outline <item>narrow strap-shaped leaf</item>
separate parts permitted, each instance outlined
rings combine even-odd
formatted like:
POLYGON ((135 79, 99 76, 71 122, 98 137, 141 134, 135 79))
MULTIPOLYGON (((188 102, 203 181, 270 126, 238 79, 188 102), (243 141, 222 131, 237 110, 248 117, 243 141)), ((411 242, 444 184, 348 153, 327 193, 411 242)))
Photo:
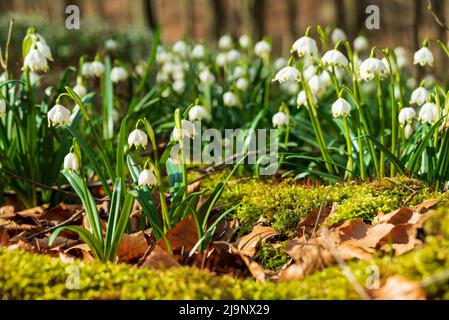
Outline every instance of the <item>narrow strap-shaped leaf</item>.
POLYGON ((103 109, 103 135, 104 139, 108 140, 112 139, 113 135, 113 84, 111 78, 111 65, 110 58, 106 55, 105 62, 105 69, 103 81, 102 101, 103 109))
POLYGON ((405 170, 405 168, 399 158, 398 158, 393 154, 383 145, 374 137, 370 135, 364 135, 359 138, 365 137, 369 138, 386 156, 391 162, 398 170, 401 174, 404 174, 405 170))
POLYGON ((112 197, 110 205, 108 222, 107 226, 105 242, 104 251, 105 256, 108 257, 110 253, 112 246, 114 235, 119 218, 120 214, 120 210, 122 190, 122 181, 119 177, 115 181, 112 197))
POLYGON ((120 177, 123 183, 125 183, 125 163, 124 165, 125 160, 124 157, 126 141, 126 131, 127 117, 125 117, 122 121, 121 125, 120 126, 119 138, 117 147, 116 160, 116 178, 120 177))
POLYGON ((116 255, 124 233, 128 224, 134 200, 134 197, 128 193, 125 197, 123 206, 120 211, 120 215, 118 220, 114 227, 114 233, 109 254, 108 259, 113 260, 116 255))
POLYGON ((178 165, 170 158, 168 158, 166 162, 166 166, 170 190, 170 194, 171 198, 174 198, 175 196, 179 191, 183 183, 182 167, 178 165))

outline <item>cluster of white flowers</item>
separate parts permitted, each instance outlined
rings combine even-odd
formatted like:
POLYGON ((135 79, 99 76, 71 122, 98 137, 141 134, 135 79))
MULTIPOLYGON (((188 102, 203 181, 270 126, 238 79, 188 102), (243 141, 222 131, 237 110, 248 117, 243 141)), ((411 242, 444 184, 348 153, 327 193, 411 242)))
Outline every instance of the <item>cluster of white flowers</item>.
POLYGON ((117 83, 121 81, 126 81, 124 80, 128 79, 128 73, 125 68, 121 67, 122 66, 119 66, 112 68, 110 75, 112 83, 117 83))
POLYGON ((33 34, 26 35, 25 44, 28 40, 29 44, 30 44, 29 49, 24 58, 23 70, 38 71, 44 71, 44 72, 48 70, 48 60, 53 62, 53 60, 50 48, 47 44, 45 38, 38 34, 33 34))
POLYGON ((99 77, 103 75, 105 70, 105 67, 103 63, 97 60, 90 62, 85 62, 82 64, 81 73, 84 77, 88 78, 93 77, 99 77))

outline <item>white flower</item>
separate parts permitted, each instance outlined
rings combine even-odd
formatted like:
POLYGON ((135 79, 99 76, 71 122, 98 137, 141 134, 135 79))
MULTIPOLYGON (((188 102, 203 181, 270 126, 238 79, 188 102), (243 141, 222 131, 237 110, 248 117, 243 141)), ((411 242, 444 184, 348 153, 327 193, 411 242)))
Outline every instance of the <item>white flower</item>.
POLYGON ((363 80, 367 81, 372 80, 377 74, 379 77, 383 77, 387 75, 387 68, 384 63, 380 60, 376 58, 369 58, 362 62, 360 66, 360 74, 363 80))
POLYGON ((227 53, 221 52, 217 54, 216 59, 216 64, 221 67, 222 67, 226 64, 227 60, 227 58, 226 54, 227 53))
POLYGON ((185 88, 186 85, 184 80, 182 79, 177 79, 172 83, 172 87, 175 92, 179 94, 182 94, 184 92, 185 88))
POLYGON ((410 107, 407 107, 400 110, 398 118, 401 125, 405 125, 407 123, 411 123, 414 118, 416 115, 416 113, 414 109, 410 107))
POLYGON ((274 127, 278 127, 280 126, 287 125, 289 121, 288 116, 288 115, 283 112, 279 112, 275 114, 274 114, 272 118, 272 122, 274 127))
POLYGON ((359 36, 355 38, 353 44, 355 50, 358 51, 363 51, 368 49, 369 48, 369 44, 368 39, 364 36, 359 36))
POLYGON ((111 51, 113 51, 117 49, 118 45, 116 41, 114 39, 110 38, 105 41, 105 46, 106 50, 111 51))
POLYGON ((102 62, 98 61, 93 61, 91 64, 92 70, 94 75, 98 77, 100 77, 104 72, 105 68, 102 62))
POLYGON ((413 126, 411 124, 407 124, 404 129, 404 135, 406 139, 409 139, 412 135, 414 131, 413 126))
POLYGON ((139 174, 138 181, 139 186, 152 186, 157 185, 157 178, 153 170, 145 169, 139 174))
POLYGON ((38 74, 34 72, 30 72, 29 74, 30 80, 31 85, 33 86, 37 84, 39 82, 40 78, 39 74, 38 74))
POLYGON ((159 72, 156 77, 156 82, 159 83, 163 83, 169 80, 169 77, 167 73, 163 72, 159 72))
POLYGON ((236 82, 236 86, 241 92, 245 92, 247 89, 249 85, 248 80, 245 78, 239 78, 236 82))
POLYGON ((110 76, 113 83, 118 83, 118 82, 126 80, 128 77, 128 73, 125 68, 121 67, 115 67, 113 68, 112 68, 110 76))
POLYGON ((39 41, 35 43, 36 49, 47 59, 51 61, 53 61, 53 59, 50 48, 45 42, 39 41))
POLYGON ((172 131, 171 138, 173 140, 179 140, 180 137, 186 137, 192 139, 197 135, 197 134, 194 123, 190 121, 184 119, 182 120, 181 121, 181 129, 174 128, 173 133, 172 131), (181 131, 181 134, 179 134, 179 131, 181 131))
POLYGON ((172 50, 175 54, 179 54, 178 55, 183 57, 187 56, 188 52, 188 48, 187 44, 183 41, 178 41, 173 45, 172 50))
POLYGON ((84 62, 82 66, 81 72, 83 76, 88 77, 93 77, 95 75, 93 67, 91 62, 84 62))
POLYGON ((284 58, 280 57, 276 59, 274 63, 274 69, 277 71, 281 70, 281 69, 287 65, 287 60, 284 58))
POLYGON ((238 97, 232 92, 230 91, 223 93, 223 102, 226 107, 231 107, 239 105, 239 101, 238 97))
POLYGON ((78 160, 75 154, 75 153, 70 152, 64 157, 64 161, 63 166, 64 166, 64 170, 78 172, 79 170, 79 165, 78 160))
POLYGON ((226 55, 226 61, 231 63, 234 62, 239 59, 240 55, 240 52, 238 50, 234 49, 231 49, 226 55))
POLYGON ((135 129, 129 134, 128 139, 128 144, 130 147, 134 146, 137 148, 138 146, 142 146, 143 149, 145 149, 147 145, 148 141, 148 137, 146 133, 143 131, 139 129, 135 129))
POLYGON ((351 105, 346 100, 342 98, 338 98, 332 105, 332 113, 334 118, 341 117, 339 116, 347 117, 350 113, 351 109, 351 105))
POLYGON ((416 104, 420 106, 424 104, 429 98, 430 97, 430 93, 423 87, 418 87, 413 91, 411 95, 410 104, 416 104))
MULTIPOLYGON (((330 76, 329 72, 325 71, 323 71, 319 76, 322 83, 325 87, 328 87, 332 82, 332 80, 330 76)), ((338 80, 342 80, 339 77, 338 68, 335 72, 338 80)))
POLYGON ((345 33, 342 29, 338 28, 335 28, 332 33, 331 35, 331 39, 334 44, 338 43, 340 41, 346 41, 347 39, 347 37, 345 33))
POLYGON ((427 66, 425 65, 433 66, 434 58, 432 53, 429 48, 425 47, 423 47, 416 52, 415 51, 414 58, 414 64, 418 64, 422 66, 427 66))
POLYGON ((0 98, 0 117, 4 116, 6 112, 6 104, 5 100, 4 100, 0 98))
POLYGON ((298 93, 299 87, 299 83, 295 81, 288 81, 281 84, 281 89, 291 95, 295 95, 298 93))
POLYGON ((73 88, 73 90, 81 99, 85 97, 87 94, 87 89, 81 84, 76 84, 73 88))
POLYGON ((221 50, 225 50, 226 51, 232 48, 233 43, 232 39, 230 35, 225 35, 221 37, 220 38, 218 42, 218 46, 221 50))
POLYGON ((271 81, 279 81, 279 83, 282 83, 288 80, 294 80, 299 81, 300 79, 300 73, 296 68, 289 66, 282 68, 281 70, 277 72, 273 80, 271 81))
POLYGON ((395 73, 397 71, 397 67, 392 59, 389 60, 391 65, 391 69, 390 66, 386 57, 385 57, 380 61, 386 66, 388 74, 389 73, 395 73))
POLYGON ((438 120, 439 118, 437 105, 433 103, 427 102, 422 107, 419 113, 419 121, 420 119, 423 123, 426 122, 432 124, 438 120))
POLYGON ((233 73, 233 77, 236 79, 241 77, 243 76, 245 72, 243 67, 239 66, 236 66, 234 69, 233 73))
POLYGON ((199 74, 199 78, 202 84, 210 85, 214 83, 215 81, 215 76, 207 69, 203 69, 199 74))
POLYGON ((250 47, 251 43, 251 38, 247 35, 242 35, 239 39, 239 43, 242 49, 248 49, 250 47))
POLYGON ((189 120, 191 121, 195 121, 199 120, 199 121, 204 119, 209 118, 209 114, 207 109, 204 106, 200 105, 195 105, 190 109, 188 114, 189 116, 189 120))
POLYGON ((159 46, 158 47, 156 57, 156 61, 158 64, 162 64, 168 62, 171 58, 170 54, 163 49, 163 47, 159 46))
POLYGON ((323 56, 321 60, 324 64, 333 67, 344 67, 348 66, 348 61, 346 57, 339 51, 334 49, 326 52, 323 56))
POLYGON ((34 47, 29 50, 29 51, 25 57, 24 62, 24 69, 28 69, 32 71, 46 71, 48 68, 47 58, 39 51, 34 47))
POLYGON ((396 56, 397 65, 400 69, 404 67, 408 64, 408 55, 406 50, 402 47, 398 47, 394 49, 394 52, 396 56))
POLYGON ((143 76, 146 68, 146 62, 144 61, 140 61, 135 67, 134 69, 137 75, 142 76, 143 76))
POLYGON ((257 42, 254 49, 255 54, 261 58, 267 58, 269 55, 271 51, 271 44, 264 40, 261 41, 257 42))
MULTIPOLYGON (((302 91, 298 93, 296 104, 297 102, 297 107, 303 106, 308 106, 307 96, 305 91, 302 91)), ((312 94, 313 103, 316 104, 317 102, 317 100, 316 96, 312 94)))
POLYGON ((292 46, 291 51, 292 52, 296 51, 299 57, 309 56, 313 57, 318 55, 318 50, 317 45, 315 40, 309 37, 305 36, 304 36, 295 41, 292 46))
POLYGON ((319 97, 325 94, 327 88, 326 86, 321 79, 321 77, 317 75, 314 75, 308 82, 309 87, 313 94, 319 97))
POLYGON ((61 125, 69 123, 70 119, 70 115, 71 115, 69 110, 63 106, 59 104, 56 104, 47 114, 49 127, 51 125, 61 125))
POLYGON ((310 65, 304 70, 303 75, 305 80, 308 81, 316 74, 316 67, 314 65, 310 65))
POLYGON ((205 49, 204 45, 200 44, 196 44, 192 51, 192 57, 196 59, 200 59, 204 58, 205 54, 205 49))

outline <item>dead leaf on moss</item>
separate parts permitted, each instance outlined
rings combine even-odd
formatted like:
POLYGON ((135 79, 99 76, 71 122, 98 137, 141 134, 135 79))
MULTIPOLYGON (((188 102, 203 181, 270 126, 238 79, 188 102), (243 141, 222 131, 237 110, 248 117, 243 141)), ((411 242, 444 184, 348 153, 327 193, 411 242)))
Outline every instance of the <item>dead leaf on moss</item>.
POLYGON ((304 220, 303 220, 297 225, 297 229, 298 235, 302 236, 305 234, 311 234, 315 228, 315 226, 317 227, 323 224, 323 223, 331 213, 332 211, 331 209, 327 208, 318 208, 311 211, 304 220))
POLYGON ((13 206, 9 205, 5 205, 5 206, 0 207, 0 218, 5 219, 12 218, 14 215, 14 210, 15 210, 13 206))
POLYGON ((413 211, 419 213, 424 213, 436 206, 440 201, 439 199, 426 199, 428 200, 424 200, 421 204, 416 205, 413 207, 412 208, 413 211))
POLYGON ((265 282, 267 276, 272 275, 274 275, 274 273, 270 271, 265 270, 261 265, 256 262, 250 257, 246 255, 243 251, 232 245, 231 244, 230 251, 231 253, 240 257, 247 267, 254 279, 259 282, 265 282))
POLYGON ((148 243, 143 232, 141 231, 131 234, 124 234, 120 245, 118 251, 118 257, 119 261, 124 262, 130 262, 142 257, 145 253, 148 247, 148 243))
MULTIPOLYGON (((195 245, 198 240, 197 231, 196 226, 191 216, 188 217, 180 221, 175 227, 168 231, 167 236, 169 242, 171 246, 173 251, 182 251, 189 253, 195 245)), ((163 248, 166 249, 166 243, 161 239, 158 244, 163 248)))
POLYGON ((381 300, 426 300, 426 292, 418 282, 406 279, 403 277, 396 275, 388 278, 387 279, 380 289, 371 290, 370 294, 373 298, 381 300))
POLYGON ((165 269, 180 266, 176 259, 160 246, 156 245, 151 253, 147 257, 141 266, 141 268, 161 269, 165 269))
POLYGON ((279 233, 275 231, 272 227, 260 226, 255 226, 252 231, 248 234, 236 240, 234 246, 244 254, 247 256, 252 257, 255 255, 257 245, 261 242, 279 235, 279 233))
MULTIPOLYGON (((63 251, 64 253, 72 255, 75 250, 80 252, 82 257, 84 261, 94 261, 94 259, 90 249, 88 245, 83 243, 77 245, 75 245, 63 251)), ((74 255, 78 256, 77 254, 74 255)))

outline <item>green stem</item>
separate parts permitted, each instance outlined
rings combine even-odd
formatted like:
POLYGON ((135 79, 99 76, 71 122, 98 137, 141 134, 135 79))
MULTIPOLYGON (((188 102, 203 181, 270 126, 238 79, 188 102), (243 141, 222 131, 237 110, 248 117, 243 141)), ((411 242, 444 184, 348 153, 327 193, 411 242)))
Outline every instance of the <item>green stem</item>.
POLYGON ((343 117, 343 123, 345 134, 346 141, 347 147, 348 157, 347 168, 348 170, 345 174, 346 178, 349 178, 351 174, 353 171, 353 165, 352 150, 352 146, 351 139, 346 117, 343 117))
MULTIPOLYGON (((385 140, 385 112, 383 100, 381 83, 380 79, 378 75, 376 75, 377 94, 378 96, 379 113, 380 125, 380 143, 384 146, 386 145, 385 140)), ((385 173, 385 157, 384 152, 380 151, 379 175, 378 179, 384 177, 385 173)))

